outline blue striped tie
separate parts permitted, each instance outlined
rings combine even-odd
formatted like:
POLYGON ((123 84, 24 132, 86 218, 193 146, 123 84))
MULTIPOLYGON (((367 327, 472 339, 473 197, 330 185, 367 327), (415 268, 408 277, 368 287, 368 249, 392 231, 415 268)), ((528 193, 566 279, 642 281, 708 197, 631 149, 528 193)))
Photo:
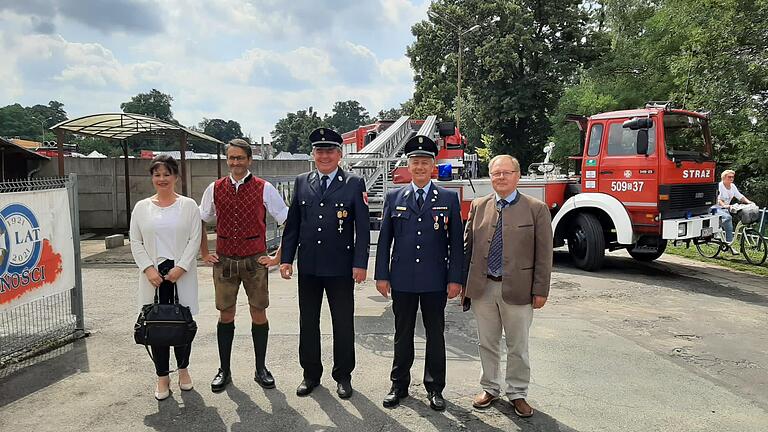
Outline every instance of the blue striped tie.
POLYGON ((494 276, 502 276, 503 249, 502 228, 502 211, 508 204, 507 200, 502 199, 497 202, 497 216, 498 216, 494 233, 492 238, 488 256, 488 273, 494 276))

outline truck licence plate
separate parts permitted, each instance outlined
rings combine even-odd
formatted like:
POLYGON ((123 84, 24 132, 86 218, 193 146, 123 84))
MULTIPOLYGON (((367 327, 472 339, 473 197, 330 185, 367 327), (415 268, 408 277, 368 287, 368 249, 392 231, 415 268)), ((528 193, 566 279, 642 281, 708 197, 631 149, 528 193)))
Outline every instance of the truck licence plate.
POLYGON ((704 227, 703 229, 702 227, 701 236, 704 237, 709 237, 713 235, 713 227, 704 227))

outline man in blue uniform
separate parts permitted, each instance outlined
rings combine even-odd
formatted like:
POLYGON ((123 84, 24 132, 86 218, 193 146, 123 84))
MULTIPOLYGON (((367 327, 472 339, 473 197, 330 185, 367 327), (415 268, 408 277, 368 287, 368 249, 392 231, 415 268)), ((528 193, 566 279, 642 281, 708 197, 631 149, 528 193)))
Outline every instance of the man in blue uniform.
POLYGON ((300 335, 299 358, 303 371, 303 380, 297 389, 297 396, 307 396, 319 385, 323 370, 320 343, 320 311, 324 290, 327 297, 332 319, 334 363, 331 376, 337 383, 337 393, 342 399, 352 396, 351 374, 355 366, 354 339, 354 284, 365 280, 369 253, 370 225, 365 182, 361 177, 344 171, 338 165, 342 155, 342 137, 332 129, 320 128, 310 133, 316 170, 297 176, 282 238, 280 271, 283 278, 290 279, 293 272, 292 264, 298 248, 298 290, 300 318, 300 335))
POLYGON ((445 386, 446 362, 444 334, 444 311, 447 299, 456 297, 461 291, 463 252, 463 232, 458 194, 432 183, 431 176, 434 170, 437 146, 429 137, 416 135, 407 142, 404 150, 408 158, 408 169, 412 176, 412 183, 402 188, 390 191, 386 196, 377 248, 375 275, 377 290, 386 297, 391 291, 395 321, 395 350, 391 375, 392 387, 382 403, 386 407, 396 407, 401 399, 407 397, 410 380, 410 369, 414 360, 414 331, 417 312, 420 306, 426 334, 426 352, 423 383, 426 389, 431 408, 438 411, 446 409, 442 393, 445 386))

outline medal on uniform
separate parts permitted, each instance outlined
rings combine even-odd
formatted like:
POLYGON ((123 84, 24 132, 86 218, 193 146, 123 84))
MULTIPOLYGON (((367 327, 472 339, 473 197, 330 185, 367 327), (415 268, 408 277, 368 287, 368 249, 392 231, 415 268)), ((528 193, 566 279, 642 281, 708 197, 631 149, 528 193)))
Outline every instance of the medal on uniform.
MULTIPOLYGON (((339 225, 338 230, 340 234, 343 232, 343 226, 344 219, 347 215, 347 211, 343 208, 339 208, 339 210, 337 210, 337 215, 338 223, 339 225)), ((336 204, 336 207, 343 207, 343 203, 339 204, 336 204)))
POLYGON ((437 216, 438 215, 434 216, 434 221, 435 221, 433 226, 435 231, 439 229, 439 225, 438 221, 439 217, 437 216))
POLYGON ((448 230, 448 216, 444 216, 444 229, 447 230, 448 230))

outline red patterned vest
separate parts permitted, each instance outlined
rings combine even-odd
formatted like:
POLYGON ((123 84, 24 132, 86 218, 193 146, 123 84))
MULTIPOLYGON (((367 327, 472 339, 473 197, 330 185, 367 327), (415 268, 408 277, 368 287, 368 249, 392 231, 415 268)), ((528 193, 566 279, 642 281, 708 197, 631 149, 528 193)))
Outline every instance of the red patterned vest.
POLYGON ((217 231, 216 253, 222 255, 236 257, 244 257, 266 252, 266 210, 263 199, 264 180, 251 175, 249 180, 242 184, 236 192, 229 176, 216 180, 214 187, 214 201, 217 218, 217 231))

